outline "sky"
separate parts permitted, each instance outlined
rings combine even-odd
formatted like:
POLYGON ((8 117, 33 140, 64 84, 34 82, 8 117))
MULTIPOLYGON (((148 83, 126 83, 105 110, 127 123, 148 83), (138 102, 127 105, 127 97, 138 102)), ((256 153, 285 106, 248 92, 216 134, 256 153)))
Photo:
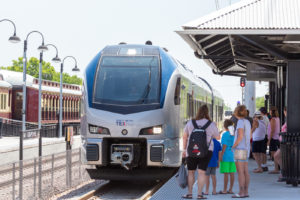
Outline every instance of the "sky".
MULTIPOLYGON (((43 33, 46 44, 53 44, 57 46, 60 58, 71 55, 76 57, 81 74, 76 74, 81 76, 85 68, 95 55, 107 45, 112 45, 124 42, 131 44, 144 44, 146 40, 150 40, 156 45, 167 48, 172 56, 179 60, 194 71, 198 76, 203 77, 211 84, 213 88, 219 91, 227 104, 234 108, 237 102, 241 100, 241 89, 239 85, 239 78, 235 77, 214 75, 210 67, 200 60, 195 57, 191 48, 173 31, 181 30, 181 26, 188 22, 206 15, 216 10, 215 0, 25 0, 0 0, 0 19, 8 18, 15 22, 17 29, 17 34, 23 41, 30 31, 37 30, 43 33)), ((11 65, 13 59, 23 56, 23 42, 16 44, 12 44, 7 41, 8 37, 12 35, 14 29, 7 21, 0 24, 0 66, 7 66, 11 65)), ((37 34, 31 34, 28 40, 28 57, 38 57, 39 53, 36 49, 41 43, 41 37, 37 34)), ((267 83, 256 83, 256 96, 263 96, 267 91, 267 83)), ((71 70, 74 66, 72 59, 64 61, 65 71, 69 73, 74 74, 71 70)), ((55 50, 50 47, 50 51, 44 53, 44 60, 50 62, 55 55, 55 50)), ((219 0, 219 8, 229 6, 229 2, 235 3, 241 0, 219 0)), ((59 64, 53 63, 57 71, 59 71, 59 64)))

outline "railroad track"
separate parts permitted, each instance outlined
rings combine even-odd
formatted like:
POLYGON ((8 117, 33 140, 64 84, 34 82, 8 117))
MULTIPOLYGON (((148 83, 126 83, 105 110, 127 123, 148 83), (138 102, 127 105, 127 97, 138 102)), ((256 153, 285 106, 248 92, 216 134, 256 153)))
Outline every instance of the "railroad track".
POLYGON ((102 184, 98 188, 98 189, 93 190, 83 195, 78 199, 81 200, 119 200, 130 199, 147 200, 161 187, 165 184, 167 180, 163 180, 165 181, 137 181, 108 181, 102 184))

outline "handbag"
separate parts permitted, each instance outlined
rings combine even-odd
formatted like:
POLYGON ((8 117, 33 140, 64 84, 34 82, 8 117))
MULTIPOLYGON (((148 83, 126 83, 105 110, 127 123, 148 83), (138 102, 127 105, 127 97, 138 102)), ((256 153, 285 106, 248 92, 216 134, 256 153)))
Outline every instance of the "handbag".
POLYGON ((184 189, 185 188, 186 188, 188 184, 187 175, 187 171, 185 166, 184 163, 182 163, 176 175, 175 175, 177 182, 180 187, 184 189))
POLYGON ((234 152, 234 159, 237 160, 247 160, 248 154, 246 137, 245 128, 245 121, 244 124, 244 140, 245 138, 246 149, 236 149, 234 152))

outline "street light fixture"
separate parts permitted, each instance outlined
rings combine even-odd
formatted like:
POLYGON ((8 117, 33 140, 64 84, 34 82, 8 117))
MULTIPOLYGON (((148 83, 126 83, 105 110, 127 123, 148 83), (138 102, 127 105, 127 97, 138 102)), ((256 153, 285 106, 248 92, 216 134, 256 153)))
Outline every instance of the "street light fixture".
POLYGON ((47 46, 51 46, 55 48, 56 50, 56 56, 51 60, 55 63, 60 63, 61 61, 61 60, 58 56, 58 50, 56 46, 52 44, 48 44, 45 46, 49 47, 47 46))
POLYGON ((77 66, 77 59, 76 61, 75 57, 71 56, 66 56, 61 63, 60 78, 60 102, 59 119, 59 137, 62 137, 62 85, 63 73, 64 61, 68 58, 72 58, 75 62, 75 67, 71 70, 75 72, 76 72, 80 71, 78 67, 77 66))
POLYGON ((6 21, 11 23, 14 27, 14 32, 13 36, 9 37, 9 39, 8 40, 13 43, 17 43, 21 41, 20 39, 16 34, 16 27, 13 21, 12 21, 8 19, 4 19, 0 20, 0 22, 6 21))

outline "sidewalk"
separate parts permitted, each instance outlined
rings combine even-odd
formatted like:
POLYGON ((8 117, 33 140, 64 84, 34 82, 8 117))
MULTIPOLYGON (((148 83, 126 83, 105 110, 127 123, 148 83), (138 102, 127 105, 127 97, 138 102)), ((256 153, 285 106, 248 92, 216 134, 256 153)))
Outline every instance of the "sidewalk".
MULTIPOLYGON (((19 137, 2 137, 0 140, 0 156, 1 164, 5 164, 18 161, 19 159, 19 137)), ((66 149, 66 144, 64 136, 63 138, 42 138, 42 155, 49 155, 57 153, 64 152, 66 149)), ((23 154, 23 160, 30 159, 36 157, 38 157, 38 138, 33 138, 35 139, 28 139, 24 140, 23 145, 24 149, 23 154)), ((72 147, 73 149, 78 148, 80 147, 81 141, 80 135, 78 135, 73 137, 73 143, 72 147)))
MULTIPOLYGON (((258 200, 273 199, 271 200, 278 199, 283 200, 300 199, 300 187, 292 187, 291 185, 287 185, 285 182, 277 183, 278 175, 270 174, 266 173, 258 174, 252 172, 256 165, 255 161, 251 159, 249 162, 250 178, 250 183, 249 192, 250 198, 242 198, 245 199, 253 199, 258 200)), ((176 181, 174 177, 173 177, 159 190, 152 196, 151 200, 170 200, 181 199, 181 196, 187 193, 187 189, 182 189, 178 186, 176 181)), ((207 196, 208 199, 232 199, 230 194, 226 195, 212 195, 212 185, 210 185, 210 195, 207 196)), ((223 175, 219 173, 219 170, 217 170, 217 192, 223 189, 223 175)), ((238 192, 238 185, 237 174, 235 174, 235 180, 233 192, 238 192)), ((196 199, 197 195, 197 181, 193 188, 193 199, 196 199)), ((272 162, 269 162, 269 169, 273 169, 272 162)))

